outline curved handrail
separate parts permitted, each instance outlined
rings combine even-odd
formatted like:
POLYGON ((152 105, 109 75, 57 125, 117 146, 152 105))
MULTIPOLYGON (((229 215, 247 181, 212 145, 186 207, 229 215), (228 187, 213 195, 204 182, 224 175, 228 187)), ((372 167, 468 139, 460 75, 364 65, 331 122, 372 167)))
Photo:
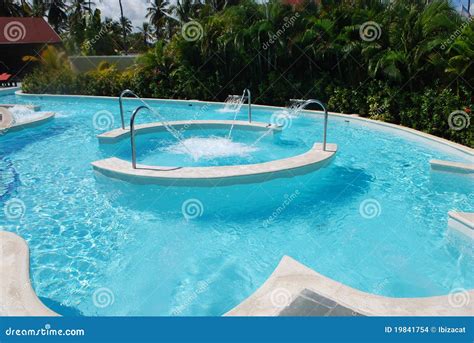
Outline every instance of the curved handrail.
POLYGON ((136 98, 140 100, 141 100, 134 92, 129 89, 126 89, 122 91, 119 97, 119 102, 121 119, 122 129, 126 130, 125 129, 125 125, 123 109, 123 97, 128 94, 128 95, 132 95, 136 98))
POLYGON ((323 108, 324 112, 324 123, 323 142, 323 151, 326 151, 326 144, 327 132, 328 112, 325 105, 320 101, 315 99, 310 99, 306 101, 300 106, 299 105, 299 109, 303 109, 309 105, 312 104, 317 104, 323 108))
POLYGON ((132 159, 132 163, 133 169, 136 169, 136 152, 135 137, 135 133, 134 126, 135 118, 139 111, 143 109, 147 109, 150 110, 149 106, 144 105, 140 105, 142 106, 137 107, 132 114, 130 121, 130 129, 131 145, 132 159))
POLYGON ((250 124, 252 122, 251 105, 251 93, 249 89, 247 88, 245 88, 243 92, 243 96, 245 97, 245 96, 247 97, 248 105, 248 120, 250 124))

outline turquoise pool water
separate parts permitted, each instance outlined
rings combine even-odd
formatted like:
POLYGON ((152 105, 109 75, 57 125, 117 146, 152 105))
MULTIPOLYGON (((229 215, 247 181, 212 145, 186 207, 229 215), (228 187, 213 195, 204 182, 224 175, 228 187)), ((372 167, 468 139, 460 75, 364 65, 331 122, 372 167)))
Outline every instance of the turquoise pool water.
MULTIPOLYGON (((137 163, 155 166, 217 166, 260 163, 294 156, 303 153, 309 149, 304 142, 292 142, 281 136, 281 132, 274 132, 269 129, 261 131, 251 131, 235 127, 229 139, 229 129, 212 129, 206 128, 202 129, 184 130, 181 134, 182 142, 179 142, 167 132, 157 132, 137 135, 136 141, 137 163)), ((126 138, 115 144, 104 144, 101 148, 105 154, 131 161, 131 154, 130 139, 126 138)))
MULTIPOLYGON (((213 188, 169 187, 132 184, 95 175, 89 162, 113 156, 128 158, 127 144, 105 147, 99 145, 96 136, 107 128, 102 121, 93 120, 95 113, 106 110, 113 114, 115 128, 119 126, 118 101, 74 98, 31 98, 10 96, 0 97, 2 103, 34 103, 42 106, 41 110, 58 112, 54 121, 32 130, 9 133, 0 137, 0 209, 15 200, 25 205, 22 217, 13 218, 0 214, 0 229, 15 232, 27 240, 31 249, 31 274, 35 290, 42 298, 86 315, 221 315, 231 309, 258 288, 272 272, 283 255, 289 255, 326 276, 366 292, 397 297, 414 297, 446 294, 456 288, 474 288, 472 243, 447 234, 447 212, 452 209, 474 211, 474 188, 472 179, 446 174, 431 174, 428 161, 432 158, 465 161, 467 157, 452 150, 399 132, 330 116, 327 142, 339 144, 338 154, 328 167, 303 176, 260 183, 213 188)), ((249 156, 220 156, 220 163, 249 162, 252 158, 269 159, 303 152, 322 139, 322 117, 299 116, 286 121, 286 128, 278 138, 266 137, 249 156)), ((218 111, 223 106, 181 102, 152 102, 168 120, 195 119, 231 119, 233 114, 218 111)), ((141 136, 139 144, 139 162, 159 162, 190 161, 187 157, 160 150, 162 142, 156 137, 141 136)), ((254 107, 254 121, 269 122, 277 109, 254 107)), ((235 140, 248 147, 250 137, 238 133, 235 140)), ((127 118, 137 103, 129 100, 126 104, 127 118)), ((146 122, 152 119, 143 114, 138 121, 146 122)), ((217 163, 210 157, 204 164, 217 163)), ((245 108, 238 119, 245 120, 245 108)), ((224 132, 212 132, 218 138, 224 132)))

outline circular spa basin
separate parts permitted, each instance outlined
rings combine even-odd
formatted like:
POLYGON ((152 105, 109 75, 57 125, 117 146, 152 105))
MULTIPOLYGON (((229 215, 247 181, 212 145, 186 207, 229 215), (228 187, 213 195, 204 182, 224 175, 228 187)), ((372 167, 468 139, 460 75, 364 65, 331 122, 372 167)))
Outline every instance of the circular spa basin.
POLYGON ((281 177, 289 177, 310 172, 320 168, 329 162, 338 148, 333 144, 328 145, 324 152, 321 144, 308 145, 289 143, 280 137, 281 128, 277 126, 258 122, 202 120, 201 121, 173 122, 166 123, 179 133, 180 140, 176 139, 161 123, 146 124, 136 127, 136 141, 137 163, 136 168, 132 167, 130 136, 129 130, 118 129, 98 136, 99 141, 110 146, 107 150, 115 156, 92 163, 94 169, 108 176, 133 182, 170 184, 192 186, 211 186, 258 182, 281 177))

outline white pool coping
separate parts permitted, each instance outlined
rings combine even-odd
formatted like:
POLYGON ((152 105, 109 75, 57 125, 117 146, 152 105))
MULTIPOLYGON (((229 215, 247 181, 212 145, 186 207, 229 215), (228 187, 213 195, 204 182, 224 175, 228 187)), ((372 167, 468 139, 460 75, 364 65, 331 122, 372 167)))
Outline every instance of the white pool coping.
MULTIPOLYGON (((228 128, 232 125, 234 125, 234 129, 257 131, 265 131, 270 129, 274 132, 281 132, 282 128, 275 125, 259 122, 236 121, 228 120, 184 120, 182 121, 170 121, 166 123, 167 125, 171 126, 179 132, 183 130, 207 129, 216 128, 228 128)), ((124 129, 120 128, 97 135, 99 142, 105 144, 111 144, 126 138, 130 137, 130 132, 129 128, 124 129)), ((136 125, 134 130, 137 134, 164 131, 166 130, 165 124, 154 122, 156 123, 152 123, 136 125)))
POLYGON ((17 123, 5 128, 0 128, 0 135, 4 134, 8 134, 9 132, 13 132, 21 130, 38 126, 43 124, 53 119, 55 115, 55 113, 51 112, 45 112, 35 118, 30 120, 17 123))
POLYGON ((302 154, 292 157, 255 164, 203 167, 179 167, 138 165, 135 170, 130 162, 114 157, 92 162, 93 169, 106 176, 131 182, 146 183, 180 186, 217 186, 261 182, 276 178, 291 177, 307 173, 318 169, 326 165, 337 152, 337 144, 327 144, 326 152, 322 150, 322 144, 316 142, 310 150, 302 154))
POLYGON ((456 173, 465 174, 474 174, 474 163, 468 163, 456 162, 441 160, 432 159, 430 162, 431 167, 433 170, 440 171, 456 173))
POLYGON ((14 233, 4 231, 0 231, 0 316, 58 316, 58 314, 46 307, 37 296, 31 285, 29 271, 29 250, 26 241, 14 233))
POLYGON ((36 105, 32 105, 14 104, 0 104, 0 107, 6 108, 8 109, 17 106, 21 107, 25 107, 34 111, 39 111, 41 107, 42 106, 36 105))
POLYGON ((14 87, 6 87, 0 88, 0 96, 15 94, 17 91, 21 91, 21 86, 18 86, 14 87))
POLYGON ((448 214, 448 225, 449 229, 454 230, 461 233, 469 238, 474 239, 474 213, 467 212, 449 211, 448 214))
POLYGON ((363 292, 326 277, 307 267, 288 256, 284 256, 274 271, 261 287, 241 303, 224 315, 227 316, 276 316, 300 294, 303 290, 307 289, 365 316, 474 316, 474 289, 463 290, 461 295, 454 293, 450 295, 412 298, 393 298, 363 292), (464 297, 468 300, 460 303, 456 300, 459 296, 464 297))
MULTIPOLYGON (((452 148, 458 151, 474 157, 474 149, 436 136, 403 126, 386 122, 371 119, 363 117, 357 114, 347 114, 335 112, 329 112, 329 115, 332 116, 346 119, 346 120, 359 122, 403 132, 418 137, 426 139, 426 142, 435 143, 439 144, 443 146, 452 148)), ((65 98, 70 97, 81 99, 101 99, 116 100, 118 104, 118 97, 104 96, 74 95, 46 94, 33 94, 23 93, 20 89, 14 94, 24 97, 34 97, 39 98, 43 97, 58 98, 65 98)), ((203 105, 223 105, 226 103, 220 102, 194 100, 166 99, 154 98, 142 98, 143 100, 152 102, 177 103, 187 103, 203 105)), ((266 105, 262 105, 252 104, 252 108, 272 109, 283 110, 285 107, 281 107, 266 105)), ((302 113, 312 115, 323 115, 322 111, 303 110, 302 113)), ((132 98, 124 98, 124 101, 139 101, 139 100, 132 98)))

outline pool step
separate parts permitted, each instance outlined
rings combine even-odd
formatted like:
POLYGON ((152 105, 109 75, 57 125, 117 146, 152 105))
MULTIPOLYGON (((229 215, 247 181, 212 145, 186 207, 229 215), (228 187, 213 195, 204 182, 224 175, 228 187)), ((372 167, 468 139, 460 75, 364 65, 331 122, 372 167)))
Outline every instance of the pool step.
POLYGON ((474 239, 474 213, 470 212, 466 212, 448 211, 448 225, 449 229, 454 230, 463 234, 472 239, 474 239))
MULTIPOLYGON (((326 277, 307 267, 288 256, 284 256, 274 271, 261 287, 247 299, 225 314, 227 316, 366 316, 472 316, 474 303, 468 301, 453 305, 453 294, 457 297, 457 293, 451 293, 447 295, 415 298, 399 298, 389 297, 363 292, 326 277)), ((462 290, 461 296, 471 300, 474 296, 474 289, 462 290)))
POLYGON ((474 163, 468 163, 454 162, 441 160, 431 159, 430 163, 432 170, 456 173, 465 174, 474 174, 474 163))

